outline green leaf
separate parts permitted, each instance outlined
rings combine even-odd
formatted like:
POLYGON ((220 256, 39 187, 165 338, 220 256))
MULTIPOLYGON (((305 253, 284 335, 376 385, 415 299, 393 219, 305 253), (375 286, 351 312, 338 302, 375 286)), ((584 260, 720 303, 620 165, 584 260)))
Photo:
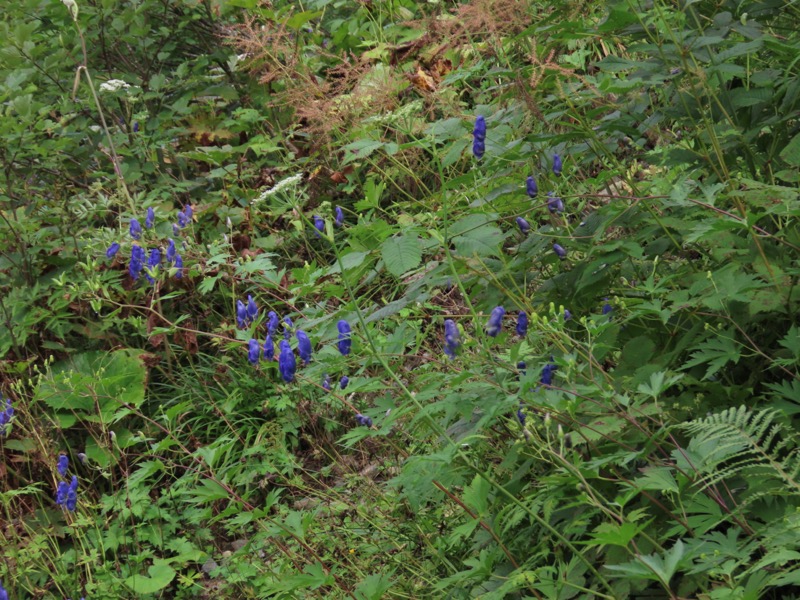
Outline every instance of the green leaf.
POLYGON ((708 367, 703 379, 709 379, 730 362, 737 363, 741 357, 741 347, 738 346, 733 338, 733 331, 722 332, 716 337, 711 338, 697 345, 691 359, 683 365, 682 369, 687 369, 699 365, 707 364, 708 367))
POLYGON ((160 559, 155 559, 153 565, 148 568, 148 576, 140 575, 135 575, 127 578, 124 582, 127 587, 137 594, 153 594, 163 589, 169 585, 176 575, 176 571, 169 565, 167 561, 160 559))
POLYGON ((796 134, 783 149, 780 153, 780 157, 788 164, 794 167, 800 166, 800 134, 796 134))
POLYGON ((382 246, 382 257, 389 272, 398 277, 409 271, 418 267, 421 261, 422 253, 421 245, 419 240, 416 236, 408 235, 402 235, 386 239, 382 246))

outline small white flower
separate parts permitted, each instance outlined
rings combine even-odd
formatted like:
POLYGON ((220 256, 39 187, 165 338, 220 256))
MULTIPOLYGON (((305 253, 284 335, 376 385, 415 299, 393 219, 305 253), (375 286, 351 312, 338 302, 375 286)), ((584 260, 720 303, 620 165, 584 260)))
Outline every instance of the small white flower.
POLYGON ((266 198, 295 185, 301 181, 303 177, 303 173, 299 173, 284 179, 271 188, 262 192, 260 196, 252 201, 253 204, 258 203, 266 199, 266 198))
POLYGON ((102 92, 115 92, 120 90, 129 88, 131 86, 123 80, 116 79, 112 79, 100 84, 99 89, 102 92))

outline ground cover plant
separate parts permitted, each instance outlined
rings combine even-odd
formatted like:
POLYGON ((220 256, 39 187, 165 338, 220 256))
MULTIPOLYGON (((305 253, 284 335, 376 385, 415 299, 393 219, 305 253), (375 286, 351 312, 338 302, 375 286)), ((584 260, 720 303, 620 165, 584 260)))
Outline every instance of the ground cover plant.
POLYGON ((6 10, 0 21, 0 164, 0 598, 674 598, 741 599, 800 597, 800 329, 797 322, 800 53, 796 5, 768 1, 563 3, 504 0, 420 3, 404 0, 282 2, 143 0, 137 3, 25 0, 6 10))

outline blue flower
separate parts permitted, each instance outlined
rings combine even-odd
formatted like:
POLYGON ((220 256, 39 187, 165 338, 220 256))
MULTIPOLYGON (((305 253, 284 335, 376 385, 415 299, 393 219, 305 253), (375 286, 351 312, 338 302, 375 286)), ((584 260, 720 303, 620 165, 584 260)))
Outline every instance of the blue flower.
POLYGON ((554 192, 548 192, 548 202, 547 200, 548 210, 552 213, 556 213, 561 214, 564 210, 564 206, 563 202, 561 198, 554 195, 554 192))
POLYGON ((567 309, 565 309, 564 312, 564 321, 570 320, 572 317, 572 316, 571 312, 567 309))
POLYGON ((182 258, 180 254, 175 255, 174 265, 177 270, 175 274, 175 279, 181 279, 182 277, 183 266, 183 262, 182 258))
POLYGON ((516 331, 519 336, 524 337, 527 333, 529 323, 527 314, 523 311, 519 311, 518 318, 516 326, 516 331))
POLYGON ((445 335, 445 343, 444 352, 449 358, 454 359, 456 355, 457 350, 460 345, 460 333, 456 324, 451 318, 444 321, 445 335))
POLYGON ((60 454, 58 458, 57 465, 57 471, 61 477, 65 477, 67 473, 69 461, 68 456, 64 454, 60 454))
POLYGON ((340 352, 343 356, 347 356, 350 353, 352 344, 351 335, 351 328, 349 324, 346 320, 343 319, 338 321, 337 326, 339 332, 337 345, 340 352))
POLYGON ((134 121, 133 126, 133 131, 134 133, 138 133, 139 129, 139 123, 138 121, 134 121))
POLYGON ((260 345, 257 339, 250 339, 248 343, 248 359, 251 364, 255 365, 259 362, 261 351, 260 345))
POLYGON ((567 251, 560 245, 556 243, 556 244, 553 245, 553 250, 559 258, 564 259, 567 255, 567 251))
POLYGON ((532 198, 536 197, 538 193, 538 187, 536 182, 533 176, 529 176, 526 181, 526 191, 528 196, 532 198))
POLYGON ((562 169, 562 160, 559 154, 554 154, 553 159, 553 173, 558 176, 561 175, 562 169))
POLYGON ((184 211, 179 211, 178 214, 178 225, 181 229, 182 228, 186 227, 189 223, 189 218, 184 211))
POLYGON ((78 480, 77 476, 73 476, 67 492, 66 503, 66 508, 70 511, 75 511, 76 509, 78 497, 77 498, 78 480))
MULTIPOLYGON (((609 315, 613 311, 613 307, 609 304, 608 299, 609 298, 604 298, 605 303, 602 309, 602 314, 605 315, 609 315)), ((611 319, 610 315, 609 317, 609 321, 611 319)))
POLYGON ((174 241, 170 238, 168 241, 168 245, 166 251, 166 260, 171 263, 173 263, 176 255, 176 250, 174 241))
POLYGON ((349 378, 346 376, 342 376, 339 383, 340 383, 340 387, 343 391, 346 388, 349 382, 349 378))
POLYGON ((280 323, 278 315, 273 311, 268 312, 268 320, 267 329, 269 334, 273 335, 276 333, 280 323))
POLYGON ((56 500, 57 505, 64 505, 66 501, 69 488, 69 484, 63 481, 57 483, 56 500))
POLYGON ((284 333, 284 337, 287 341, 291 336, 291 332, 293 328, 293 321, 289 316, 285 316, 283 320, 285 326, 284 333))
POLYGON ((546 385, 548 386, 552 385, 552 381, 554 376, 555 371, 557 370, 557 366, 552 362, 546 364, 542 371, 540 382, 542 385, 546 385))
POLYGON ((524 376, 526 374, 526 370, 527 364, 523 361, 519 361, 517 364, 517 368, 520 374, 524 376))
POLYGON ((9 600, 9 596, 7 591, 3 586, 1 582, 0 585, 0 600, 9 600))
POLYGON ((141 271, 144 267, 145 253, 144 248, 134 244, 131 251, 131 257, 129 267, 129 273, 133 280, 137 280, 141 271))
MULTIPOLYGON (((10 422, 12 417, 14 413, 14 409, 12 405, 11 399, 7 399, 5 405, 5 409, 0 412, 0 436, 4 436, 6 433, 6 425, 10 422)), ((2 398, 0 395, 0 401, 2 398)))
POLYGON ((237 324, 239 328, 245 328, 247 324, 247 312, 245 304, 241 300, 237 300, 236 306, 237 324))
MULTIPOLYGON (((160 251, 156 248, 151 250, 147 265, 149 270, 155 275, 161 263, 161 256, 160 251)), ((144 273, 147 279, 151 284, 155 283, 155 279, 147 272, 144 273)))
POLYGON ((258 314, 258 309, 256 304, 251 295, 248 295, 248 301, 246 307, 246 313, 248 321, 253 321, 257 318, 258 314))
POLYGON ((344 223, 344 215, 343 210, 340 206, 336 206, 334 210, 335 217, 334 224, 338 227, 342 227, 344 223))
POLYGON ((480 160, 485 152, 486 122, 483 116, 479 115, 476 119, 473 131, 473 153, 476 158, 480 160))
POLYGON ((184 214, 186 215, 187 221, 191 222, 193 215, 193 209, 190 203, 184 206, 184 214))
POLYGON ((177 237, 180 233, 180 229, 178 225, 178 224, 173 223, 172 227, 173 231, 173 235, 177 237))
POLYGON ((113 242, 109 247, 106 252, 106 254, 107 258, 111 259, 116 255, 120 248, 120 244, 116 242, 113 242))
POLYGON ((331 391, 331 380, 329 375, 325 374, 323 378, 322 385, 323 389, 324 389, 329 392, 331 391))
POLYGON ((315 236, 320 237, 320 232, 324 232, 325 228, 325 223, 323 218, 318 215, 314 215, 313 219, 315 230, 315 236))
POLYGON ((155 213, 153 207, 148 207, 147 209, 145 221, 145 227, 149 229, 153 227, 155 219, 155 213))
POLYGON ((373 420, 368 416, 363 415, 359 413, 356 416, 356 420, 360 426, 373 427, 373 420))
POLYGON ((138 220, 133 217, 130 221, 129 231, 132 238, 137 240, 141 238, 142 229, 140 224, 138 220))
POLYGON ((279 371, 284 381, 288 383, 293 381, 295 377, 296 367, 296 359, 288 341, 282 339, 280 343, 279 366, 279 371))
POLYGON ((270 361, 274 360, 275 351, 274 344, 271 334, 268 334, 265 341, 263 348, 263 356, 265 360, 270 361))
POLYGON ((519 215, 516 219, 516 222, 519 227, 520 231, 524 234, 526 234, 530 231, 531 227, 528 221, 519 215))
POLYGON ((312 358, 312 344, 307 334, 302 330, 297 330, 296 335, 298 342, 298 353, 305 364, 310 363, 312 358))
POLYGON ((496 337, 501 330, 502 326, 502 320, 505 314, 505 309, 501 306, 497 306, 492 312, 486 327, 487 336, 496 337))

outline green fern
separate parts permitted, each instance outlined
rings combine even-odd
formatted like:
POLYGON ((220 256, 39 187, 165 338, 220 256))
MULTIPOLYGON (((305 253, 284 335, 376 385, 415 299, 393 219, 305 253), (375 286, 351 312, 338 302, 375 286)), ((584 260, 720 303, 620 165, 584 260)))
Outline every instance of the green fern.
POLYGON ((675 455, 679 462, 685 462, 703 478, 703 487, 709 487, 721 481, 736 477, 758 477, 761 485, 767 485, 769 481, 785 483, 792 495, 800 494, 800 457, 794 433, 776 420, 781 412, 775 410, 751 411, 745 406, 741 406, 678 426, 693 436, 686 449, 676 450, 675 455))

